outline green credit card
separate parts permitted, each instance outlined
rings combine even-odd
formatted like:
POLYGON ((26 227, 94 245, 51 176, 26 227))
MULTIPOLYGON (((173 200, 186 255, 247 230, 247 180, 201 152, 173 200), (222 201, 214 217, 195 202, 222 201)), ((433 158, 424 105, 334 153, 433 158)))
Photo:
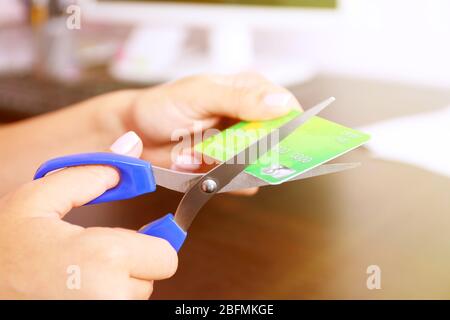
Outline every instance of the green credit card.
MULTIPOLYGON (((258 151, 254 152, 253 160, 250 156, 250 164, 244 171, 270 184, 280 184, 315 167, 341 155, 361 145, 370 139, 369 135, 361 132, 318 117, 313 117, 297 129, 272 149, 265 153, 258 151)), ((194 150, 214 159, 225 162, 257 140, 300 114, 300 111, 293 111, 286 116, 272 120, 251 122, 245 121, 240 122, 213 136, 196 145, 194 150)))

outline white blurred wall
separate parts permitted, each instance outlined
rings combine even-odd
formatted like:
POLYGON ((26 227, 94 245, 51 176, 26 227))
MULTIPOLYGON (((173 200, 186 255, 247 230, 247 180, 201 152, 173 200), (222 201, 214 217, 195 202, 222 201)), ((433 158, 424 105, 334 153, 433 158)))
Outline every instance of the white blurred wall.
POLYGON ((300 56, 315 62, 322 71, 336 73, 347 74, 446 87, 450 88, 450 0, 340 0, 340 7, 339 16, 333 24, 323 28, 314 30, 308 29, 297 36, 300 56))

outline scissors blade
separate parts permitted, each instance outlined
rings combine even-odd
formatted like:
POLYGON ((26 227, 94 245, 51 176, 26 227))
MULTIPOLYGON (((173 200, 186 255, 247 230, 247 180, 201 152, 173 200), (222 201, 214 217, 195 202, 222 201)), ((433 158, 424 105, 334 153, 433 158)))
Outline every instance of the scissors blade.
MULTIPOLYGON (((169 169, 153 166, 153 173, 158 185, 171 190, 184 193, 195 183, 205 175, 202 173, 188 173, 176 171, 169 169)), ((335 164, 326 164, 320 165, 283 183, 304 179, 317 176, 340 172, 358 167, 361 163, 337 163, 335 164)), ((229 183, 219 191, 221 193, 255 187, 262 187, 272 185, 243 171, 229 183)))
POLYGON ((184 195, 175 213, 175 222, 185 231, 189 228, 199 211, 203 206, 215 193, 219 191, 244 170, 250 164, 247 159, 251 159, 249 152, 257 149, 261 141, 274 141, 273 137, 278 137, 278 141, 271 148, 275 146, 295 130, 336 100, 334 97, 330 97, 304 112, 298 116, 256 141, 243 150, 239 152, 231 158, 211 170, 194 183, 184 195), (202 190, 202 185, 207 180, 212 181, 216 186, 214 192, 206 192, 202 190))
MULTIPOLYGON (((318 166, 289 180, 282 183, 281 184, 303 179, 309 178, 317 176, 340 172, 358 167, 361 163, 338 163, 334 164, 326 164, 318 166)), ((269 186, 273 184, 268 183, 245 172, 240 172, 242 173, 235 177, 232 181, 219 191, 220 193, 234 191, 248 188, 269 186)))
POLYGON ((184 193, 196 182, 204 176, 204 173, 190 173, 177 171, 156 166, 152 166, 153 175, 158 185, 171 190, 184 193))

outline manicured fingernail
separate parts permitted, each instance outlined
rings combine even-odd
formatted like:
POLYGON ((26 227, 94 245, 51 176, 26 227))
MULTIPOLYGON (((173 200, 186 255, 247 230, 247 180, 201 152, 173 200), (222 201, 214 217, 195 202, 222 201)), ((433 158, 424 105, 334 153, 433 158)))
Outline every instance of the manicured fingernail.
POLYGON ((266 95, 264 98, 264 103, 269 106, 272 107, 276 108, 276 107, 280 108, 284 108, 288 107, 291 101, 292 97, 292 95, 288 93, 273 93, 266 95))
POLYGON ((126 154, 129 152, 139 143, 140 139, 136 133, 132 131, 130 131, 120 137, 111 145, 110 150, 115 153, 120 154, 126 154))

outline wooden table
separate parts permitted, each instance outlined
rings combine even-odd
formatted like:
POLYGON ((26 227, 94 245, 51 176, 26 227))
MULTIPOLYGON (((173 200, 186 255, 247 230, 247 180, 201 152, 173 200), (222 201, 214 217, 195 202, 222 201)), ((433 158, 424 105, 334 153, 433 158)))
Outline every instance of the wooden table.
MULTIPOLYGON (((187 241, 181 252, 178 272, 172 279, 156 283, 153 298, 211 298, 285 298, 289 299, 334 298, 450 298, 450 179, 409 165, 373 159, 367 150, 360 148, 340 158, 339 161, 361 161, 363 166, 350 171, 262 189, 257 196, 248 198, 229 195, 218 195, 203 208, 192 227, 187 241), (381 269, 381 290, 368 290, 366 269, 369 265, 378 265, 381 269)), ((450 91, 383 83, 375 81, 321 76, 309 83, 292 89, 303 104, 308 106, 330 95, 336 96, 337 102, 324 113, 324 117, 349 126, 357 126, 392 117, 443 107, 450 103, 450 91)), ((181 195, 161 188, 155 193, 125 202, 76 209, 68 216, 70 221, 87 225, 119 226, 137 229, 142 225, 168 212, 174 212, 181 195)))

